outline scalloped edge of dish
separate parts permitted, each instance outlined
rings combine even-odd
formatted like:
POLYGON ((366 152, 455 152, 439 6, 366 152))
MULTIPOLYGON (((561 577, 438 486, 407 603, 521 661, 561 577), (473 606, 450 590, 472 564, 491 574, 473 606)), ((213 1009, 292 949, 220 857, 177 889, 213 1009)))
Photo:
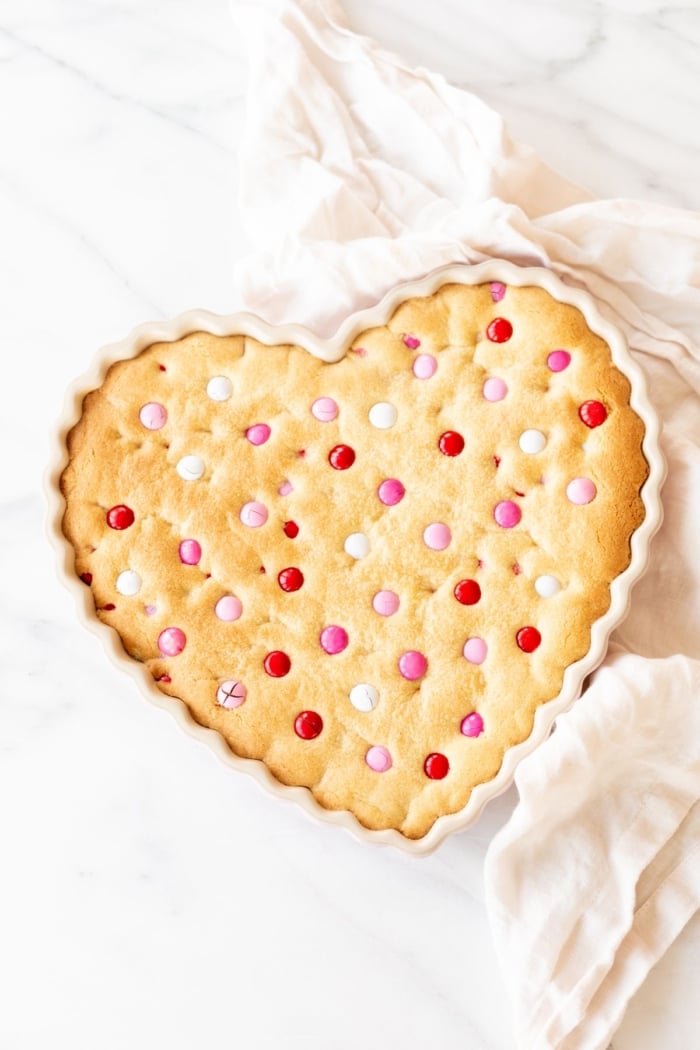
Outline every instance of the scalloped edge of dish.
POLYGON ((667 468, 660 447, 660 423, 648 396, 646 377, 632 357, 623 334, 602 316, 589 293, 567 285, 551 271, 494 260, 474 265, 458 263, 440 267, 419 279, 394 286, 376 305, 347 317, 333 336, 323 340, 299 324, 271 325, 252 313, 220 315, 200 310, 187 311, 171 320, 140 324, 124 339, 99 349, 88 371, 72 383, 66 393, 62 414, 52 431, 52 455, 44 479, 48 504, 47 531, 58 558, 57 571, 61 581, 74 595, 80 622, 101 639, 111 661, 134 679, 148 700, 171 713, 184 731, 212 749, 223 762, 247 774, 278 799, 295 802, 312 818, 344 828, 363 842, 393 846, 414 855, 428 855, 449 835, 465 829, 477 820, 487 803, 511 786, 517 766, 549 736, 554 721, 578 699, 585 679, 604 659, 610 634, 628 614, 632 585, 642 576, 648 564, 651 540, 661 524, 663 514, 660 493, 667 468), (103 382, 109 367, 117 360, 133 358, 153 343, 174 341, 197 330, 220 336, 242 334, 272 345, 299 345, 319 359, 331 363, 343 358, 357 333, 385 323, 404 300, 432 295, 442 285, 453 283, 471 285, 491 282, 521 287, 531 285, 543 288, 556 300, 579 308, 591 330, 608 343, 615 365, 629 378, 632 390, 630 404, 646 425, 642 448, 650 470, 641 492, 645 513, 644 520, 631 536, 631 563, 611 584, 611 602, 607 613, 592 624, 590 649, 583 658, 567 667, 559 695, 537 707, 530 737, 506 751, 500 770, 493 779, 474 788, 465 807, 457 812, 439 817, 425 836, 411 840, 395 829, 377 830, 364 827, 350 811, 324 809, 305 786, 287 786, 276 780, 262 760, 240 758, 217 731, 196 723, 183 700, 166 696, 158 689, 145 667, 126 654, 117 631, 98 621, 89 589, 80 582, 74 571, 74 550, 61 529, 66 504, 58 483, 68 461, 66 437, 80 417, 84 396, 103 382))

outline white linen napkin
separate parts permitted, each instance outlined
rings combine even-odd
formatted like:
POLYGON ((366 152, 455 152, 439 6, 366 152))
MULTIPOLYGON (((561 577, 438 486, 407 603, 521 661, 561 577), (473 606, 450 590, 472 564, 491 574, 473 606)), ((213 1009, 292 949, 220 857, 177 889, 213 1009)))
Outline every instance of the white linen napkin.
POLYGON ((237 267, 236 280, 245 305, 274 323, 299 321, 322 335, 332 334, 346 314, 375 303, 391 286, 449 262, 499 258, 551 268, 569 283, 589 289, 611 320, 623 329, 646 376, 665 427, 663 442, 670 473, 664 490, 665 522, 654 542, 651 568, 634 590, 631 614, 614 636, 607 659, 574 709, 559 719, 555 734, 520 766, 516 778, 521 801, 486 856, 486 897, 495 941, 513 1004, 518 1047, 528 1050, 605 1050, 630 997, 700 903, 700 559, 696 555, 700 500, 700 215, 628 200, 598 201, 545 166, 531 149, 511 142, 501 118, 474 95, 452 87, 439 75, 413 68, 347 28, 341 8, 331 0, 232 5, 249 45, 251 62, 245 131, 240 146, 240 203, 246 231, 256 250, 237 267))

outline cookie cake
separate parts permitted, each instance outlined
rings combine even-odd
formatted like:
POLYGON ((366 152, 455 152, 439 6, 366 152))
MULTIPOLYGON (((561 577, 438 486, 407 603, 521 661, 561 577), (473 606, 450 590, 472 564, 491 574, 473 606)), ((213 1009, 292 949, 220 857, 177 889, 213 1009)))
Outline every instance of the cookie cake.
POLYGON ((124 343, 103 351, 93 371, 69 396, 51 481, 53 526, 66 580, 75 588, 87 623, 98 627, 113 656, 193 732, 276 792, 364 837, 423 853, 476 817, 487 800, 509 784, 517 762, 548 734, 554 718, 577 698, 584 678, 603 657, 609 633, 625 614, 631 585, 646 565, 650 537, 660 521, 658 428, 641 377, 618 331, 602 319, 590 298, 545 272, 488 262, 478 267, 453 266, 391 293, 378 307, 349 319, 333 340, 322 341, 298 326, 274 329, 255 317, 188 314, 168 324, 143 325, 124 343))

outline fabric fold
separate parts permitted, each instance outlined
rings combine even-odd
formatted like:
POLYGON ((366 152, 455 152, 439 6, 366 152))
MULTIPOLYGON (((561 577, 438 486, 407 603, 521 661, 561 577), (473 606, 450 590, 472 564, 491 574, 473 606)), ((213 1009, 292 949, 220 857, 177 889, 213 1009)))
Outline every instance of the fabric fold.
POLYGON ((272 323, 301 322, 322 336, 332 335, 346 315, 376 303, 394 284, 421 276, 442 264, 498 258, 550 268, 564 280, 591 293, 610 320, 621 328, 645 374, 665 429, 662 442, 670 471, 664 492, 665 522, 653 543, 650 568, 635 589, 629 616, 616 632, 607 658, 574 708, 559 719, 554 735, 520 765, 516 779, 521 801, 490 847, 486 867, 486 897, 495 941, 514 1008, 518 1046, 528 1050, 605 1050, 630 997, 700 904, 700 630, 700 568, 695 551, 700 494, 700 215, 624 199, 600 201, 541 162, 532 149, 511 141, 502 118, 478 98, 424 69, 413 69, 371 40, 351 33, 339 3, 301 0, 280 4, 233 4, 234 16, 249 45, 250 63, 246 126, 240 145, 240 205, 246 232, 255 250, 236 267, 236 282, 245 305, 272 323))
MULTIPOLYGON (((519 1047, 595 1048, 600 1044, 593 1036, 602 1003, 611 1003, 611 982, 617 997, 606 1009, 619 1022, 624 1004, 668 945, 668 929, 677 931, 698 906, 700 811, 700 707, 695 700, 700 690, 700 662, 677 656, 645 661, 614 644, 581 701, 557 721, 556 733, 515 774, 521 800, 509 824, 491 845, 486 864, 487 900, 497 945, 519 1019, 519 1047), (695 865, 695 884, 685 881, 695 865), (684 740, 677 738, 682 724, 684 740), (527 987, 521 975, 528 971, 527 987), (669 695, 668 682, 676 683, 669 695)), ((611 1033, 608 1029, 600 1038, 604 1048, 611 1033)))

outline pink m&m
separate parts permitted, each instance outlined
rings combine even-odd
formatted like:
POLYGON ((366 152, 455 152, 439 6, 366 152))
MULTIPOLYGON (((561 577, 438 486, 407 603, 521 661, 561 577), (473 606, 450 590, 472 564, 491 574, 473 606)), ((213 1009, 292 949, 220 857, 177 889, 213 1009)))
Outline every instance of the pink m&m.
POLYGON ((415 681, 424 676, 427 669, 427 659, 421 652, 410 650, 403 653, 399 659, 398 664, 401 675, 406 679, 410 681, 415 681))
POLYGON ((552 352, 548 355, 547 362, 550 371, 557 373, 565 370, 569 365, 571 361, 571 356, 569 352, 563 349, 559 349, 552 352))
POLYGON ((399 607, 399 598, 397 594, 390 590, 381 590, 374 595, 372 602, 374 611, 381 615, 386 617, 394 615, 397 611, 399 607))
POLYGON ((506 286, 500 282, 492 282, 490 285, 490 293, 493 302, 499 302, 503 300, 506 290, 506 286))
POLYGON ((487 643, 481 637, 471 637, 465 643, 463 647, 463 654, 466 660, 472 664, 479 665, 485 661, 488 651, 487 643))
POLYGON ((225 595, 218 600, 215 606, 215 613, 217 618, 225 622, 233 622, 240 618, 242 611, 242 605, 239 599, 233 595, 225 595))
POLYGON ((193 566, 198 564, 202 555, 202 548, 198 541, 194 539, 184 539, 179 546, 179 556, 182 563, 188 565, 193 566))
POLYGON ((227 680, 220 685, 218 689, 216 698, 218 703, 222 706, 228 709, 233 709, 237 708, 243 704, 247 696, 247 688, 242 682, 234 680, 227 680))
POLYGON ((433 550, 440 551, 446 549, 449 545, 451 541, 451 532, 448 526, 443 523, 432 523, 425 528, 423 535, 423 539, 426 546, 433 550))
POLYGON ((348 644, 348 635, 344 628, 337 625, 330 625, 323 629, 320 636, 320 643, 324 651, 330 655, 334 655, 344 651, 348 644))
POLYGON ((146 429, 154 431, 161 429, 165 424, 167 420, 167 411, 162 404, 154 402, 149 402, 142 406, 139 413, 139 419, 141 423, 146 429))
POLYGON ((410 334, 406 334, 403 338, 404 345, 410 349, 417 349, 421 345, 421 341, 416 337, 410 334))
POLYGON ((504 399, 508 391, 507 385, 503 379, 499 377, 490 377, 484 383, 482 390, 483 398, 490 402, 498 402, 504 399))
POLYGON ((338 415, 339 411, 338 406, 335 400, 329 397, 320 397, 314 401, 311 407, 311 414, 318 420, 324 422, 329 422, 334 420, 338 415))
POLYGON ((462 720, 460 728, 462 734, 468 737, 477 737, 484 731, 484 724, 482 716, 476 712, 472 712, 462 720))
POLYGON ((495 507, 493 514, 494 518, 498 525, 504 528, 511 528, 517 525, 521 519, 521 511, 517 504, 509 500, 499 502, 495 507))
POLYGON ((292 483, 288 480, 286 480, 279 486, 278 491, 279 495, 284 497, 292 493, 294 490, 292 483))
POLYGON ((380 484, 377 491, 380 501, 387 506, 392 506, 396 505, 402 500, 405 493, 405 489, 402 483, 396 479, 387 479, 380 484))
POLYGON ((589 479, 585 478, 575 478, 567 486, 566 492, 568 500, 577 505, 585 505, 591 502, 595 498, 597 491, 595 484, 589 479))
POLYGON ((247 503, 241 508, 240 515, 240 519, 244 525, 253 528, 259 527, 265 524, 268 518, 268 511, 264 504, 258 501, 252 501, 247 503))
POLYGON ((245 432, 247 440, 254 446, 261 446, 267 442, 271 433, 271 428, 266 423, 259 423, 251 426, 245 432))
POLYGON ((391 755, 387 748, 375 745, 369 748, 365 756, 365 761, 369 768, 378 773, 382 773, 390 769, 392 765, 392 760, 391 755))
POLYGON ((425 380, 431 378, 435 373, 437 369, 437 362, 434 356, 429 354, 420 354, 415 359, 412 366, 414 375, 419 379, 425 380))
POLYGON ((186 637, 183 631, 176 627, 170 627, 163 630, 158 637, 158 647, 162 654, 166 656, 174 656, 178 655, 184 650, 186 643, 186 637))

